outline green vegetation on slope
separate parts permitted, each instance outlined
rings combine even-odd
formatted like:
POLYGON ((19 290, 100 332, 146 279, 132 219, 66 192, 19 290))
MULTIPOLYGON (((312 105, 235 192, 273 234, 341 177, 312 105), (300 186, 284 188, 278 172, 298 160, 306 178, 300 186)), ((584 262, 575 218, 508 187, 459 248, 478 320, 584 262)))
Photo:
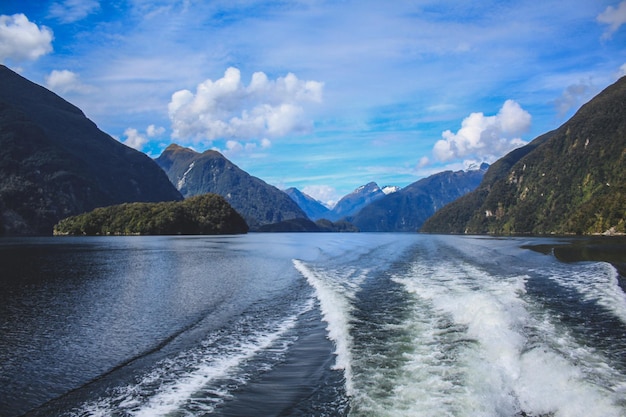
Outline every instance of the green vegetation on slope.
POLYGON ((213 194, 206 194, 200 196, 192 197, 179 202, 141 203, 128 203, 96 209, 90 212, 67 218, 59 222, 54 228, 54 235, 161 235, 236 234, 248 232, 248 226, 240 215, 220 196, 213 194))
POLYGON ((559 128, 536 139, 528 145, 511 153, 493 165, 476 191, 443 208, 424 224, 422 231, 439 233, 542 234, 626 234, 626 131, 626 77, 624 77, 581 108, 572 118, 559 128))

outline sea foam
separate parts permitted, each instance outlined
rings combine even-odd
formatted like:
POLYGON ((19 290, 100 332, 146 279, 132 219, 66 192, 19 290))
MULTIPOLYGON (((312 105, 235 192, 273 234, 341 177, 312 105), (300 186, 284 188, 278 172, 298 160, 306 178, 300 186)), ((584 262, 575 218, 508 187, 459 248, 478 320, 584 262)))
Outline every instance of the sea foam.
MULTIPOLYGON (((413 317, 438 317, 442 320, 448 319, 457 332, 445 339, 431 329, 418 329, 414 339, 417 344, 407 368, 415 370, 413 388, 407 379, 401 383, 409 393, 397 391, 410 399, 427 398, 431 395, 437 403, 427 401, 426 404, 409 406, 443 415, 491 416, 496 415, 518 415, 523 412, 529 415, 578 416, 620 416, 621 412, 610 389, 590 383, 580 364, 563 354, 581 349, 565 331, 557 334, 553 325, 547 326, 534 315, 533 307, 525 300, 525 276, 494 276, 472 265, 457 260, 435 264, 417 262, 410 274, 393 277, 417 298, 418 313, 413 317), (451 358, 432 353, 448 349, 450 342, 460 343, 451 358), (442 401, 438 391, 443 389, 454 393, 454 400, 442 401), (529 332, 537 334, 552 331, 531 343, 528 337, 529 332), (566 346, 561 350, 551 343, 550 339, 557 339, 566 346), (448 370, 455 370, 454 380, 449 379, 448 370), (417 386, 421 392, 411 397, 417 386), (431 364, 425 370, 423 363, 431 364)), ((578 360, 593 356, 580 354, 578 360)))
MULTIPOLYGON (((294 328, 300 316, 314 307, 314 300, 311 298, 295 313, 280 320, 266 323, 257 323, 243 319, 239 326, 240 332, 236 334, 223 334, 218 332, 207 337, 199 347, 182 352, 175 357, 161 360, 154 369, 141 377, 137 383, 116 389, 115 395, 85 404, 74 415, 104 416, 123 411, 124 415, 139 417, 153 417, 170 415, 184 409, 193 413, 205 414, 214 411, 215 407, 231 396, 231 390, 246 383, 246 373, 242 371, 242 366, 262 353, 271 352, 279 356, 283 355, 295 339, 284 339, 290 330, 294 328)), ((278 358, 272 358, 271 362, 276 362, 278 358)))
POLYGON ((354 294, 365 277, 367 271, 360 271, 353 269, 342 271, 317 270, 301 261, 294 258, 293 263, 295 267, 315 290, 315 295, 319 301, 323 319, 327 324, 328 338, 334 342, 336 356, 335 369, 340 369, 344 372, 346 393, 350 396, 354 393, 352 362, 352 348, 353 342, 351 334, 351 326, 354 294))

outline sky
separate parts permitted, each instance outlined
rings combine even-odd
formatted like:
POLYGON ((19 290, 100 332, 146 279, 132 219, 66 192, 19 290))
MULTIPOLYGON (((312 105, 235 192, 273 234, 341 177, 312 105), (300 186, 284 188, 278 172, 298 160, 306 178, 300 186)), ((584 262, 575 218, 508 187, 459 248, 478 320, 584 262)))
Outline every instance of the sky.
POLYGON ((413 0, 296 0, 292 1, 248 0, 203 1, 187 0, 1 0, 0 5, 0 62, 32 81, 46 87, 77 106, 104 131, 125 144, 156 158, 171 142, 199 151, 218 150, 243 170, 279 188, 295 187, 329 205, 366 182, 403 187, 439 171, 464 169, 483 162, 492 162, 510 151, 563 124, 583 104, 626 73, 626 0, 487 0, 478 2, 413 0))

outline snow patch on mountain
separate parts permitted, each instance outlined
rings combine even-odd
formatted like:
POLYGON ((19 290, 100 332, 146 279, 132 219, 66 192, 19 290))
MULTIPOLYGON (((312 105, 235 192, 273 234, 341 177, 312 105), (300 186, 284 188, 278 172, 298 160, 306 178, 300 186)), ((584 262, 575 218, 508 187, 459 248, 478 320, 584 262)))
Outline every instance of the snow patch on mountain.
POLYGON ((183 187, 185 184, 187 175, 188 175, 195 165, 195 161, 189 165, 188 169, 184 172, 182 177, 181 177, 177 183, 177 189, 180 191, 183 187))

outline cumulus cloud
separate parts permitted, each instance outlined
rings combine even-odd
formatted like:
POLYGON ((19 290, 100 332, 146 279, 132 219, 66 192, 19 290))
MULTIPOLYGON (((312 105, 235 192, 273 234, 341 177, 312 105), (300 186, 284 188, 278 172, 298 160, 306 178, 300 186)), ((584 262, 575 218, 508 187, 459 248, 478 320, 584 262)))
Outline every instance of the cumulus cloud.
POLYGON ((98 0, 64 0, 66 1, 54 2, 49 9, 49 16, 56 19, 62 23, 72 23, 84 18, 100 9, 100 5, 98 0))
POLYGON ((168 106, 169 116, 172 123, 173 137, 181 139, 201 139, 212 140, 218 138, 243 140, 264 137, 279 137, 292 133, 305 132, 311 130, 312 122, 305 116, 305 106, 309 103, 319 103, 322 99, 323 84, 319 82, 299 80, 295 75, 290 73, 286 76, 271 80, 262 72, 254 73, 248 86, 242 84, 240 70, 231 67, 226 70, 223 77, 215 81, 209 79, 198 85, 195 93, 188 90, 181 90, 174 93, 168 106))
POLYGON ((335 206, 338 201, 337 189, 327 185, 312 185, 310 186, 305 186, 301 191, 306 194, 323 203, 327 207, 331 209, 335 206))
POLYGON ((218 151, 228 157, 233 157, 240 154, 245 153, 255 153, 267 149, 271 147, 271 142, 268 138, 263 138, 259 143, 253 142, 248 142, 244 143, 234 140, 230 140, 226 141, 225 145, 225 149, 214 148, 218 151))
POLYGON ((626 63, 624 63, 624 64, 620 66, 617 76, 617 78, 622 78, 620 77, 626 76, 626 63))
POLYGON ((52 51, 53 31, 44 26, 39 27, 28 19, 24 14, 15 14, 11 16, 5 15, 0 15, 0 62, 10 59, 17 61, 35 60, 44 55, 52 51))
POLYGON ((146 130, 147 135, 151 138, 159 136, 166 132, 164 127, 158 127, 153 124, 150 124, 146 130))
POLYGON ((595 90, 590 80, 581 80, 580 83, 569 85, 561 96, 554 101, 555 106, 558 110, 559 116, 563 116, 573 109, 585 102, 592 96, 595 90))
POLYGON ((611 37, 622 25, 626 23, 626 0, 622 0, 617 7, 609 6, 602 13, 597 16, 597 21, 601 23, 605 24, 609 26, 602 37, 606 39, 611 37))
POLYGON ((127 138, 122 142, 126 145, 137 150, 141 150, 148 141, 147 137, 139 132, 136 128, 128 128, 124 131, 124 135, 127 138))
POLYGON ((60 94, 64 94, 72 92, 83 93, 87 93, 91 91, 91 87, 81 82, 78 74, 68 70, 53 70, 45 79, 47 88, 60 94))
POLYGON ((433 154, 440 162, 469 157, 473 157, 479 160, 490 161, 499 157, 509 151, 527 143, 515 136, 528 130, 531 123, 531 115, 516 102, 512 100, 507 100, 496 116, 486 116, 481 112, 471 114, 463 120, 461 129, 456 133, 447 130, 441 134, 443 138, 436 143, 433 149, 433 154))
POLYGON ((157 137, 165 133, 165 128, 156 126, 152 124, 147 127, 145 133, 140 133, 137 129, 133 128, 128 128, 124 131, 124 135, 126 138, 121 142, 126 145, 137 150, 141 151, 151 138, 157 137))

